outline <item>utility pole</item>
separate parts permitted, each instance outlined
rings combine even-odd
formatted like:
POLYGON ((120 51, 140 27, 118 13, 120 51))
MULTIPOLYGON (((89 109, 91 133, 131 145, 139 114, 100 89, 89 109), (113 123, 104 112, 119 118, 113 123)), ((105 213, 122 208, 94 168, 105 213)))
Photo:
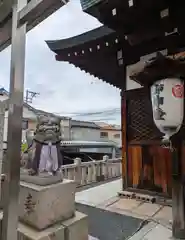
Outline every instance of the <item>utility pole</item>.
POLYGON ((40 93, 27 90, 26 91, 26 95, 25 102, 28 103, 32 103, 33 98, 34 98, 38 95, 40 95, 40 93))

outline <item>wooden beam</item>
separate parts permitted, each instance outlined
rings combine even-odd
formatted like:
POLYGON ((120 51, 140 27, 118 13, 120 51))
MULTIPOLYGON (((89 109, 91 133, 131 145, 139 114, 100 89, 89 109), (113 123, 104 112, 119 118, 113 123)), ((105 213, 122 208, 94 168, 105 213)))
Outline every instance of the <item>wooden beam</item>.
MULTIPOLYGON (((31 0, 22 10, 18 9, 18 11, 20 10, 18 18, 19 18, 19 23, 20 25, 26 23, 27 23, 27 31, 29 31, 30 30, 41 22, 58 9, 68 2, 68 0, 67 1, 61 0, 31 0)), ((12 14, 12 5, 14 1, 12 0, 4 0, 2 4, 0 0, 0 52, 11 44, 12 14)))
POLYGON ((60 0, 62 1, 56 0, 31 0, 19 13, 19 20, 21 24, 27 23, 28 25, 32 25, 32 24, 36 25, 38 24, 45 19, 51 14, 58 9, 68 2, 67 0, 66 1, 60 0), (33 23, 36 22, 36 24, 33 23))

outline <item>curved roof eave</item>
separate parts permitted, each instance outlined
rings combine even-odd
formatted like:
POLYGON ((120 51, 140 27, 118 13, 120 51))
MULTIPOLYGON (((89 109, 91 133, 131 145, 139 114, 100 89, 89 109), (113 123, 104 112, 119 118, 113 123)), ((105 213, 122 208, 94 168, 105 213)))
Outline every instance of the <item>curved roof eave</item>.
POLYGON ((111 70, 109 65, 119 68, 117 64, 117 51, 120 50, 120 42, 116 32, 104 26, 95 29, 79 35, 69 38, 60 40, 50 41, 46 41, 47 45, 53 52, 57 54, 55 59, 58 61, 63 61, 68 62, 86 73, 89 73, 90 75, 119 89, 121 89, 121 82, 117 80, 117 71, 111 70), (106 57, 107 61, 100 61, 99 54, 106 57), (90 61, 85 61, 87 57, 90 61), (94 63, 96 63, 94 67, 94 63), (104 70, 107 69, 107 71, 104 70))
POLYGON ((76 36, 64 39, 56 40, 47 40, 46 42, 48 46, 52 51, 56 53, 56 51, 65 49, 75 47, 82 44, 88 43, 88 42, 96 40, 109 35, 113 33, 115 33, 115 31, 105 26, 102 26, 97 28, 81 34, 76 36))
POLYGON ((175 54, 181 51, 185 46, 185 33, 180 31, 167 35, 160 33, 150 40, 146 39, 141 43, 132 46, 126 38, 122 35, 106 27, 103 26, 98 28, 77 36, 63 40, 47 41, 48 46, 52 51, 56 53, 56 60, 61 61, 68 62, 76 67, 105 82, 119 89, 122 89, 124 84, 125 79, 123 80, 125 72, 124 67, 135 64, 140 61, 145 61, 158 52, 163 52, 167 55, 175 54), (170 44, 173 40, 173 46, 170 44))

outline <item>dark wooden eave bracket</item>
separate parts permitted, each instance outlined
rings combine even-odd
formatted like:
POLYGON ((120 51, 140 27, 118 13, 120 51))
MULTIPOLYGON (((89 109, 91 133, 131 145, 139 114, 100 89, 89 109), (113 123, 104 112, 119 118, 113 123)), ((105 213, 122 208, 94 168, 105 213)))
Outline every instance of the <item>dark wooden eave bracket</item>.
POLYGON ((158 53, 157 56, 149 61, 147 61, 143 67, 131 75, 130 78, 135 81, 146 87, 148 87, 152 85, 155 81, 167 78, 178 78, 185 79, 185 65, 184 58, 182 58, 174 59, 170 57, 164 56, 160 53, 158 53))

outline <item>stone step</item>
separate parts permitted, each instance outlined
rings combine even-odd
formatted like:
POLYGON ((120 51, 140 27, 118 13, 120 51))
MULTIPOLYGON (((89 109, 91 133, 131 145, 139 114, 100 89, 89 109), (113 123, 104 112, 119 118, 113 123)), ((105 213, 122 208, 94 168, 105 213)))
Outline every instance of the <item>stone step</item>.
MULTIPOLYGON (((74 217, 70 219, 54 225, 44 230, 40 231, 30 227, 28 225, 21 223, 19 223, 18 228, 18 240, 70 240, 89 240, 88 231, 88 229, 87 216, 84 214, 76 211, 76 212, 74 217)), ((2 220, 2 213, 0 213, 0 217, 2 220)), ((0 230, 0 235, 1 233, 1 228, 0 230)))

